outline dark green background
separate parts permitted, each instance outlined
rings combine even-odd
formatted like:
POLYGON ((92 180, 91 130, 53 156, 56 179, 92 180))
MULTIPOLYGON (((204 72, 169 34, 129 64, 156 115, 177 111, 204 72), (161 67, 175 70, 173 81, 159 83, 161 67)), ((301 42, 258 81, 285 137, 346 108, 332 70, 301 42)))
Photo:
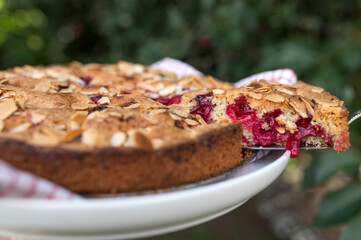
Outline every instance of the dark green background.
MULTIPOLYGON (((280 68, 292 68, 303 81, 323 87, 344 101, 350 112, 361 108, 361 1, 294 0, 290 1, 263 0, 251 1, 221 1, 209 0, 193 1, 189 0, 179 1, 153 0, 143 1, 127 0, 101 1, 87 0, 57 1, 35 0, 0 0, 0 69, 6 69, 17 65, 63 63, 71 61, 108 63, 123 60, 148 64, 166 57, 173 57, 189 63, 205 73, 226 81, 235 81, 252 74, 262 71, 280 68)), ((352 190, 359 187, 358 178, 359 173, 361 124, 355 123, 351 128, 352 149, 347 153, 339 155, 331 152, 325 152, 314 155, 312 163, 305 173, 303 186, 311 186, 319 184, 341 172, 351 177, 352 190)), ((345 217, 322 215, 322 206, 315 224, 321 226, 348 221, 357 214, 361 207, 350 204, 355 213, 345 217)), ((332 196, 326 199, 326 204, 344 209, 349 206, 339 206, 338 201, 328 202, 332 196)), ((357 219, 352 221, 352 226, 357 225, 357 219)))

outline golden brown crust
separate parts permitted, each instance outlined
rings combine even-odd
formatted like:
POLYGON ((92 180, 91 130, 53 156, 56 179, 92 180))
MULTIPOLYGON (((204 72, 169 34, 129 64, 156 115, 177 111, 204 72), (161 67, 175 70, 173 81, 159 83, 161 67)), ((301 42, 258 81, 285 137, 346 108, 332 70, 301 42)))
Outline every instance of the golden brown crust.
POLYGON ((226 126, 213 126, 212 130, 200 135, 196 138, 171 147, 162 148, 156 151, 143 149, 127 148, 118 149, 109 147, 92 149, 84 151, 58 147, 45 148, 35 147, 20 141, 0 137, 0 146, 7 151, 0 151, 0 158, 4 159, 14 166, 41 176, 79 193, 107 193, 130 192, 161 189, 202 180, 212 177, 230 170, 240 164, 243 159, 241 151, 241 128, 239 124, 226 126))

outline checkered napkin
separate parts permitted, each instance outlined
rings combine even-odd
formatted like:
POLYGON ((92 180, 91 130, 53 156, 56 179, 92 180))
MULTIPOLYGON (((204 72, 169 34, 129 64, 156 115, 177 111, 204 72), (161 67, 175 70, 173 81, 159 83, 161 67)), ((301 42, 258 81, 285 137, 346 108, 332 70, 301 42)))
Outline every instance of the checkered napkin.
MULTIPOLYGON (((80 200, 83 198, 49 181, 29 173, 16 169, 8 164, 4 161, 0 160, 0 198, 33 198, 65 200, 80 200)), ((297 75, 290 69, 280 69, 278 70, 264 72, 250 76, 235 83, 236 88, 248 83, 256 79, 264 79, 268 81, 277 81, 281 83, 290 84, 297 82, 297 75)), ((153 64, 152 67, 157 69, 174 72, 178 75, 182 76, 191 74, 202 75, 203 74, 191 66, 178 60, 169 58, 165 58, 153 64)), ((266 151, 259 151, 252 161, 256 160, 263 157, 269 153, 266 151)))

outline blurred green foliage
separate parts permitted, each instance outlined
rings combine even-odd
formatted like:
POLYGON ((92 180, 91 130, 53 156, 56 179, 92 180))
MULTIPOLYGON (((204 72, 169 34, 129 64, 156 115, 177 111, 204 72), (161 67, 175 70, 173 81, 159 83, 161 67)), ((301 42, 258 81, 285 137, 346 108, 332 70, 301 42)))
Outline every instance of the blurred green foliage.
MULTIPOLYGON (((189 0, 179 1, 153 0, 142 1, 126 0, 49 1, 43 0, 0 0, 0 68, 5 69, 16 65, 61 63, 75 60, 83 62, 114 62, 121 59, 145 64, 149 64, 164 57, 173 57, 189 63, 205 73, 227 81, 233 81, 261 71, 279 68, 292 68, 303 81, 323 87, 345 101, 346 105, 351 112, 361 108, 361 1, 325 1, 297 0, 287 1, 265 0, 225 1, 207 0, 193 1, 189 0)), ((350 182, 358 182, 359 174, 361 135, 361 124, 356 122, 351 127, 352 150, 344 155, 326 152, 317 154, 305 174, 304 184, 310 186, 321 183, 341 171, 350 176, 350 182)), ((352 221, 342 239, 355 232, 351 227, 361 225, 360 217, 352 221)), ((347 221, 351 218, 350 214, 345 217, 318 224, 322 225, 347 221)), ((330 201, 336 205, 344 200, 335 193, 338 201, 330 201)), ((335 214, 327 217, 336 218, 340 215, 335 214)), ((335 196, 331 194, 326 202, 335 196)))

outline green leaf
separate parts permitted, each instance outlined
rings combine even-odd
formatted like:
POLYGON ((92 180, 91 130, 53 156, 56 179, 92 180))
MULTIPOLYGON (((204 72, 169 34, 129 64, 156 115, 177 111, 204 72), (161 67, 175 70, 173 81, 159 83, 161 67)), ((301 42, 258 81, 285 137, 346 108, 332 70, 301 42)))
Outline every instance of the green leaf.
POLYGON ((352 183, 333 192, 328 193, 322 200, 319 207, 315 220, 314 225, 318 227, 326 226, 336 224, 343 223, 347 221, 351 218, 358 214, 361 209, 361 185, 352 183))
POLYGON ((344 230, 341 235, 339 239, 340 240, 352 240, 359 239, 361 235, 361 215, 360 215, 356 217, 349 222, 344 230))
POLYGON ((321 153, 316 154, 311 164, 305 171, 303 182, 303 186, 306 187, 312 186, 320 183, 324 181, 332 176, 339 171, 342 171, 352 176, 357 177, 359 164, 359 158, 357 150, 350 149, 344 153, 339 154, 331 149, 330 150, 319 152, 321 153))

